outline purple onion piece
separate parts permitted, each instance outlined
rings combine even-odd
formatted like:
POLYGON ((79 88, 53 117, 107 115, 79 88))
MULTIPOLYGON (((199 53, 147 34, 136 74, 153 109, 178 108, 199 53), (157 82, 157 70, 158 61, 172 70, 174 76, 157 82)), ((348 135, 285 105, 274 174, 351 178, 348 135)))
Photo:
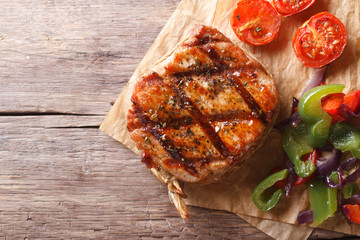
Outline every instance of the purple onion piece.
POLYGON ((289 197, 293 187, 295 183, 296 177, 295 169, 294 166, 288 157, 286 157, 285 165, 289 172, 288 176, 287 177, 285 188, 285 191, 286 197, 289 197))
POLYGON ((294 110, 298 107, 299 100, 297 98, 293 97, 293 101, 292 110, 293 113, 297 111, 294 110))
POLYGON ((338 193, 337 191, 337 208, 340 209, 341 209, 342 205, 343 205, 343 201, 344 197, 343 198, 343 193, 342 189, 339 189, 338 193))
POLYGON ((279 130, 283 130, 288 126, 291 124, 291 125, 296 126, 301 122, 301 119, 298 113, 296 112, 294 112, 289 118, 275 125, 274 128, 279 130))
POLYGON ((342 188, 342 184, 343 180, 341 175, 339 171, 337 171, 338 179, 339 183, 334 183, 329 176, 330 175, 326 176, 326 181, 327 187, 332 188, 342 188))
POLYGON ((310 80, 307 85, 304 89, 302 93, 302 95, 306 93, 309 90, 317 86, 320 86, 322 84, 325 73, 328 66, 328 65, 325 66, 320 68, 316 68, 313 73, 310 80))
POLYGON ((275 125, 274 128, 280 130, 284 130, 287 126, 291 124, 291 125, 296 126, 301 122, 301 119, 299 115, 295 110, 298 106, 299 101, 297 98, 293 97, 292 111, 292 115, 288 118, 281 122, 275 125))
POLYGON ((356 195, 351 196, 353 197, 347 198, 345 200, 345 197, 342 201, 342 205, 349 204, 353 205, 360 204, 360 194, 356 194, 356 195))
POLYGON ((328 175, 333 171, 337 169, 340 163, 340 161, 341 151, 338 150, 334 148, 331 155, 329 157, 325 158, 320 158, 316 163, 316 170, 318 175, 323 177, 328 175))
POLYGON ((347 209, 343 206, 341 206, 341 211, 343 215, 346 219, 349 225, 350 224, 353 222, 348 218, 349 213, 348 209, 347 209))
POLYGON ((343 103, 339 106, 338 110, 341 115, 346 119, 353 118, 360 116, 360 113, 354 113, 348 106, 343 103))
POLYGON ((328 152, 333 151, 334 147, 331 143, 327 142, 323 147, 317 148, 317 149, 321 151, 325 151, 328 152))
POLYGON ((298 224, 303 224, 313 222, 313 212, 312 210, 308 210, 308 211, 303 212, 298 215, 297 220, 298 224))
POLYGON ((352 173, 352 174, 345 178, 344 182, 342 183, 345 185, 351 184, 356 182, 360 177, 360 168, 359 168, 352 173))
POLYGON ((360 160, 360 159, 353 157, 351 158, 350 158, 346 160, 343 161, 340 166, 341 166, 342 169, 346 171, 350 169, 356 165, 360 160))

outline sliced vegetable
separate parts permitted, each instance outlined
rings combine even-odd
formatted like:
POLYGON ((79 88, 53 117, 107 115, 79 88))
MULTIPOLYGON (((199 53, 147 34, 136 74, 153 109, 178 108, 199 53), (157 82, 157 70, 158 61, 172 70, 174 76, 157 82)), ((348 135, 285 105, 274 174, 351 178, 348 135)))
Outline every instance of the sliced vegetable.
POLYGON ((347 204, 343 206, 343 210, 344 214, 350 221, 360 224, 360 205, 358 204, 355 205, 347 204))
MULTIPOLYGON (((356 194, 348 198, 343 199, 343 203, 344 205, 348 204, 357 205, 355 204, 360 204, 360 194, 356 194)), ((353 184, 351 185, 346 185, 349 186, 355 185, 353 184)))
POLYGON ((360 168, 358 168, 358 169, 353 172, 353 173, 346 177, 343 183, 345 185, 351 184, 356 182, 360 177, 360 168))
POLYGON ((336 123, 331 127, 330 132, 329 141, 333 144, 335 148, 340 150, 343 152, 350 151, 354 157, 359 158, 360 158, 360 131, 359 131, 353 127, 345 123, 336 123))
POLYGON ((258 208, 263 211, 267 211, 273 208, 277 203, 281 197, 284 193, 284 189, 277 189, 273 194, 269 195, 266 191, 273 186, 278 181, 280 181, 287 178, 288 173, 288 169, 283 170, 275 173, 271 175, 262 181, 255 189, 252 196, 252 199, 257 208, 258 208))
POLYGON ((320 158, 316 163, 316 167, 317 167, 316 171, 319 176, 323 177, 328 175, 333 171, 337 169, 340 163, 340 161, 341 151, 338 150, 334 148, 333 149, 330 155, 329 155, 325 158, 320 158))
POLYGON ((342 184, 343 180, 341 174, 337 171, 333 171, 330 175, 326 176, 326 184, 328 188, 342 188, 342 184))
POLYGON ((315 2, 315 0, 274 0, 273 2, 276 9, 282 16, 287 16, 295 14, 300 12, 308 8, 314 4, 315 2))
POLYGON ((309 177, 312 175, 316 168, 313 161, 302 161, 301 157, 306 154, 310 153, 314 150, 309 144, 309 136, 307 126, 302 122, 295 127, 291 126, 286 128, 283 134, 282 138, 282 142, 283 148, 291 161, 294 165, 296 174, 299 176, 304 178, 309 177))
POLYGON ((335 94, 331 94, 323 98, 321 102, 323 110, 324 110, 331 115, 332 119, 332 123, 340 122, 345 120, 345 119, 339 111, 339 108, 342 103, 343 105, 345 94, 341 93, 333 93, 335 94))
POLYGON ((338 111, 341 116, 345 119, 349 119, 357 117, 360 115, 360 113, 356 114, 349 108, 351 107, 349 107, 343 103, 343 104, 340 105, 338 111))
MULTIPOLYGON (((298 176, 295 171, 295 168, 293 164, 287 156, 285 163, 286 169, 288 170, 288 174, 286 179, 279 181, 276 182, 274 186, 277 188, 281 189, 285 189, 285 193, 286 197, 289 197, 291 191, 294 186, 297 186, 302 184, 310 180, 311 180, 315 173, 315 171, 313 174, 308 177, 303 178, 298 176)), ((312 153, 306 154, 302 157, 302 161, 310 161, 314 162, 314 165, 319 157, 318 151, 315 148, 312 153)), ((274 173, 280 171, 280 169, 277 169, 272 172, 274 173)))
POLYGON ((278 34, 281 22, 280 18, 276 10, 268 1, 262 0, 243 0, 237 3, 237 7, 235 10, 231 19, 231 25, 233 30, 239 39, 244 42, 253 45, 262 45, 270 42, 276 38, 278 34))
POLYGON ((300 99, 298 107, 298 112, 301 118, 305 123, 308 127, 310 137, 309 139, 310 145, 316 148, 324 146, 327 140, 329 133, 329 129, 332 120, 330 115, 326 111, 322 109, 321 104, 321 99, 329 94, 342 92, 344 85, 336 84, 330 85, 324 85, 316 87, 310 90, 303 95, 300 99))
POLYGON ((310 80, 306 86, 303 90, 302 95, 303 95, 309 90, 315 87, 320 86, 323 82, 325 73, 328 67, 328 65, 326 65, 324 66, 319 68, 315 68, 313 72, 310 80))
POLYGON ((297 109, 299 101, 297 98, 293 98, 292 115, 288 118, 281 122, 275 125, 274 128, 278 129, 279 130, 284 130, 287 126, 291 125, 294 126, 298 125, 301 121, 301 119, 298 113, 297 114, 297 109))
MULTIPOLYGON (((349 199, 358 193, 359 192, 359 188, 357 184, 355 183, 353 184, 345 185, 342 190, 343 193, 343 197, 348 200, 343 200, 348 202, 345 203, 351 203, 352 199, 349 199)), ((360 199, 356 199, 359 200, 358 204, 360 204, 360 199)))
POLYGON ((360 109, 360 90, 356 90, 348 94, 344 97, 344 104, 350 108, 352 112, 357 113, 360 109))
POLYGON ((293 48, 296 55, 300 62, 309 67, 321 67, 333 61, 340 56, 344 49, 347 42, 347 36, 345 27, 339 19, 327 12, 322 12, 313 16, 298 29, 293 40, 293 48))
POLYGON ((340 165, 342 169, 346 171, 350 169, 356 165, 356 164, 360 162, 360 159, 358 159, 354 157, 347 159, 340 163, 342 164, 340 165))
POLYGON ((297 220, 298 224, 303 224, 313 222, 313 212, 312 210, 308 210, 308 211, 303 212, 298 215, 297 220))
POLYGON ((286 157, 285 165, 289 172, 288 171, 288 175, 286 179, 285 189, 285 193, 286 197, 289 197, 293 187, 294 187, 294 185, 298 176, 296 175, 294 166, 288 157, 286 157))
POLYGON ((328 188, 324 182, 319 179, 314 181, 309 185, 308 189, 309 197, 311 208, 313 212, 313 225, 317 226, 329 217, 334 215, 334 214, 337 209, 337 194, 338 188, 328 188))

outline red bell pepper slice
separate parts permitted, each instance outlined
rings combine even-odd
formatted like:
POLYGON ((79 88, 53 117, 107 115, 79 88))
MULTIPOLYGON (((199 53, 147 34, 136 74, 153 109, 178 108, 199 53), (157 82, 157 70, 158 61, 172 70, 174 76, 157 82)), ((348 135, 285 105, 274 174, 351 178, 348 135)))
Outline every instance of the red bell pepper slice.
POLYGON ((347 204, 342 206, 343 210, 344 213, 349 220, 356 223, 360 224, 360 205, 355 205, 347 204))
POLYGON ((332 119, 332 123, 340 122, 345 120, 345 119, 339 112, 339 108, 342 103, 344 103, 344 100, 345 94, 341 93, 333 93, 335 94, 331 94, 322 99, 322 107, 325 111, 331 115, 332 119))
POLYGON ((345 95, 344 100, 344 104, 348 106, 354 113, 357 113, 359 111, 360 107, 360 90, 357 90, 345 95))

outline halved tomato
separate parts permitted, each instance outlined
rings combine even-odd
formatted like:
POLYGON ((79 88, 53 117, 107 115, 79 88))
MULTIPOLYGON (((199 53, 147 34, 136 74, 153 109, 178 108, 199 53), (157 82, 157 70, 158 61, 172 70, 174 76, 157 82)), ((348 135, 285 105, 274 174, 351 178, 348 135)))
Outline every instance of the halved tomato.
POLYGON ((340 56, 344 49, 347 42, 347 38, 345 26, 338 18, 327 12, 322 12, 313 16, 298 29, 293 40, 293 48, 296 55, 300 62, 309 67, 321 67, 333 61, 340 56))
POLYGON ((274 5, 277 11, 283 16, 287 16, 295 14, 304 10, 308 8, 314 4, 315 2, 315 0, 273 0, 274 5))
POLYGON ((262 45, 270 42, 276 38, 278 34, 281 22, 280 17, 277 12, 275 8, 267 1, 263 0, 243 0, 237 3, 237 7, 235 10, 231 19, 231 25, 233 30, 240 40, 246 43, 253 45, 262 45))

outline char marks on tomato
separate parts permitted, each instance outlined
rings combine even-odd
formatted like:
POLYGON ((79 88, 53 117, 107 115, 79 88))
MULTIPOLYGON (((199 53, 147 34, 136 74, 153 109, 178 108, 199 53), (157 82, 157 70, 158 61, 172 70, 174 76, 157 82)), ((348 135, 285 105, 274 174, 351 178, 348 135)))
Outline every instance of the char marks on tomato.
POLYGON ((278 104, 278 98, 275 83, 271 77, 260 64, 246 54, 216 29, 200 25, 196 25, 187 39, 183 42, 173 51, 156 64, 152 71, 140 78, 136 84, 131 100, 133 104, 128 113, 128 130, 137 147, 144 152, 143 160, 148 166, 163 169, 182 181, 207 183, 216 180, 235 165, 251 155, 259 145, 266 134, 272 126, 277 114, 278 104))

